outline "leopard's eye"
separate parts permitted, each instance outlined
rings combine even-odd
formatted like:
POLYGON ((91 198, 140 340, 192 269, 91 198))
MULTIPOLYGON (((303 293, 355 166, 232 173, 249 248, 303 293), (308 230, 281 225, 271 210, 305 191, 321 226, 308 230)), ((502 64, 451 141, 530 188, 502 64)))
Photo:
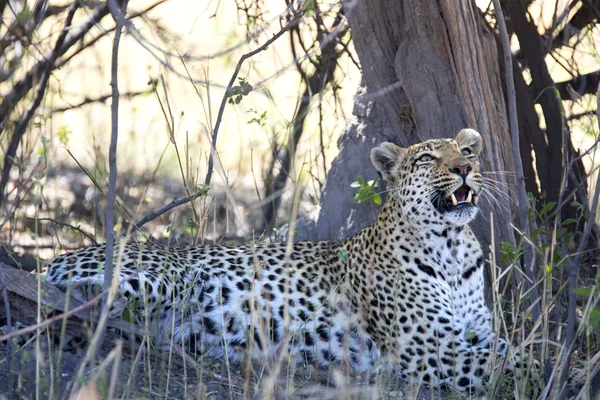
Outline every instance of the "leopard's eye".
POLYGON ((434 158, 429 154, 425 154, 418 158, 418 161, 423 162, 430 162, 434 160, 434 158))
POLYGON ((467 156, 471 155, 473 154, 471 150, 469 148, 465 148, 461 150, 462 155, 467 156))

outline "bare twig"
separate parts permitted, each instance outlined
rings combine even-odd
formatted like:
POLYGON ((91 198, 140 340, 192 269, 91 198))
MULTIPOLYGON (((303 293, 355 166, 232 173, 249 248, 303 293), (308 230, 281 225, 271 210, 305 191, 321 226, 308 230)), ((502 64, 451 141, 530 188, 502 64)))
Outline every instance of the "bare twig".
POLYGON ((141 227, 147 223, 153 220, 170 210, 176 207, 187 203, 194 200, 204 194, 200 191, 189 196, 181 198, 175 198, 174 200, 136 222, 126 231, 120 236, 123 237, 129 233, 133 228, 137 229, 141 227))
POLYGON ((585 117, 590 117, 590 118, 595 115, 597 110, 591 110, 589 111, 582 112, 580 113, 575 113, 570 115, 565 119, 568 121, 578 120, 585 117))
MULTIPOLYGON (((115 27, 104 29, 96 36, 83 43, 83 36, 82 39, 82 43, 77 46, 77 49, 71 52, 66 56, 57 61, 56 67, 59 68, 69 62, 73 58, 80 54, 84 50, 91 47, 101 39, 111 33, 116 29, 116 25, 115 27)), ((145 8, 135 12, 130 13, 127 18, 128 20, 132 20, 139 17, 143 17, 147 12, 155 8, 163 3, 168 0, 159 0, 145 8)))
MULTIPOLYGON (((567 4, 559 15, 557 13, 559 5, 559 1, 555 3, 555 10, 553 16, 552 26, 544 33, 548 40, 546 52, 549 52, 552 48, 553 43, 556 38, 555 35, 558 27, 566 25, 565 21, 574 7, 578 5, 579 1, 574 1, 567 4)), ((558 32, 559 34, 562 30, 558 32)))
MULTIPOLYGON (((111 60, 111 83, 112 93, 111 116, 111 138, 109 152, 109 172, 105 230, 106 228, 106 254, 104 272, 103 290, 108 290, 111 284, 113 271, 114 238, 115 234, 113 230, 116 194, 117 168, 118 117, 119 98, 118 79, 118 54, 121 35, 124 24, 123 20, 120 16, 121 11, 117 0, 108 0, 108 6, 112 16, 116 24, 115 36, 114 36, 111 60)), ((105 329, 104 318, 101 318, 96 333, 101 332, 105 329)), ((103 310, 102 315, 108 312, 108 307, 110 307, 110 302, 108 301, 103 303, 103 310)), ((124 0, 121 5, 122 11, 126 10, 128 0, 124 0)), ((103 334, 99 333, 98 336, 99 340, 98 347, 101 345, 103 334)))
MULTIPOLYGON (((14 108, 29 92, 36 83, 40 82, 39 89, 46 88, 42 84, 45 76, 50 74, 53 70, 63 65, 112 30, 108 29, 87 43, 81 46, 64 59, 57 60, 79 41, 110 12, 106 3, 102 3, 92 11, 87 19, 76 28, 64 29, 53 51, 48 53, 38 62, 17 82, 13 85, 9 93, 3 96, 0 103, 0 123, 7 120, 14 108)), ((5 189, 12 164, 22 136, 15 130, 12 136, 4 158, 5 160, 0 181, 0 206, 3 201, 5 189)), ((138 17, 167 0, 160 0, 142 10, 131 15, 129 19, 138 17)), ((28 122, 34 114, 39 104, 33 108, 33 102, 24 117, 20 120, 19 124, 28 122)), ((67 21, 70 27, 71 20, 67 16, 67 21)), ((72 5, 78 5, 80 1, 75 1, 72 5)))
POLYGON ((298 24, 303 14, 301 10, 294 13, 294 14, 292 19, 285 26, 262 45, 256 49, 243 55, 238 62, 233 75, 230 80, 220 105, 215 126, 212 133, 211 146, 207 174, 205 180, 205 185, 210 185, 211 180, 214 167, 214 159, 218 134, 226 104, 233 87, 244 61, 263 51, 267 48, 280 37, 298 24))
POLYGON ((25 181, 21 181, 17 188, 17 192, 13 200, 13 204, 6 213, 4 220, 0 224, 0 229, 12 218, 17 209, 19 205, 21 200, 25 198, 29 193, 33 187, 33 184, 29 184, 37 172, 41 165, 41 159, 35 166, 25 181))
MULTIPOLYGON (((502 43, 502 47, 505 66, 505 74, 509 112, 509 122, 511 138, 511 143, 515 170, 517 197, 519 205, 519 220, 520 228, 528 238, 530 235, 530 231, 529 222, 527 216, 527 211, 529 203, 525 187, 525 181, 522 162, 520 155, 520 136, 518 122, 516 96, 513 73, 512 56, 510 48, 510 42, 502 9, 500 4, 500 0, 493 0, 495 10, 497 18, 497 26, 499 30, 502 43)), ((531 302, 533 315, 535 325, 541 316, 540 304, 534 301, 539 298, 536 287, 532 283, 536 281, 532 270, 534 248, 532 243, 528 246, 526 245, 524 251, 524 262, 523 269, 528 279, 525 282, 527 291, 533 294, 534 298, 531 302)))
MULTIPOLYGON (((5 188, 8 182, 11 168, 20 142, 31 119, 40 105, 45 93, 50 76, 57 58, 68 34, 75 12, 79 6, 79 1, 74 1, 70 7, 61 33, 58 38, 54 49, 47 60, 45 61, 37 91, 32 102, 25 113, 16 126, 12 136, 4 158, 4 163, 0 180, 0 206, 2 206, 5 188)), ((4 105, 6 98, 1 104, 4 105)), ((2 116, 0 120, 4 120, 2 116)))
POLYGON ((82 229, 78 226, 77 227, 70 224, 54 220, 55 219, 49 218, 37 218, 27 217, 27 219, 37 221, 48 221, 58 225, 64 226, 77 231, 84 235, 87 238, 95 245, 97 242, 93 236, 82 229))
MULTIPOLYGON (((316 45, 320 50, 320 55, 313 63, 314 69, 313 73, 308 75, 299 61, 294 40, 294 33, 302 45, 301 40, 300 28, 293 29, 290 36, 290 42, 293 56, 296 63, 296 67, 300 74, 305 86, 305 90, 299 101, 291 126, 291 131, 287 148, 280 152, 276 152, 268 176, 273 175, 273 168, 278 160, 280 165, 279 172, 275 177, 266 183, 265 203, 263 207, 264 223, 262 230, 268 232, 275 226, 277 214, 281 201, 281 196, 274 194, 282 193, 290 174, 296 148, 302 136, 304 123, 307 116, 312 98, 322 93, 328 84, 334 84, 335 74, 338 59, 342 53, 336 50, 336 38, 342 37, 348 30, 349 26, 343 22, 344 18, 340 11, 333 21, 331 32, 327 32, 327 28, 321 19, 317 17, 317 27, 318 31, 316 45)), ((302 46, 306 55, 310 61, 309 51, 302 46)))
MULTIPOLYGON (((7 95, 3 97, 0 106, 0 120, 4 120, 9 114, 17 103, 26 95, 33 86, 35 82, 39 82, 43 73, 49 66, 53 52, 56 56, 54 59, 61 56, 88 33, 90 29, 101 21, 108 13, 108 8, 106 3, 102 3, 89 14, 89 18, 76 28, 68 30, 68 34, 63 39, 60 46, 55 47, 52 53, 45 57, 32 67, 18 82, 13 85, 11 90, 7 95)), ((75 1, 74 4, 79 4, 79 1, 75 1)))
MULTIPOLYGON (((87 97, 83 100, 78 103, 62 107, 49 109, 45 111, 47 114, 51 114, 64 112, 80 108, 86 105, 96 103, 104 103, 111 98, 112 94, 108 94, 95 98, 87 97)), ((150 94, 153 92, 150 90, 144 90, 142 91, 134 91, 120 94, 120 98, 130 99, 140 95, 150 94)))

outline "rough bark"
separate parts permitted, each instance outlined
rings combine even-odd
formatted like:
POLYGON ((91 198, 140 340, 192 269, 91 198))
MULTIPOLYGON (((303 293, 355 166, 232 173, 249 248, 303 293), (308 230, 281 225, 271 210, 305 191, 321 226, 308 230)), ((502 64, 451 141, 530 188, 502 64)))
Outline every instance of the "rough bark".
MULTIPOLYGON (((505 106, 494 38, 481 19, 471 0, 405 0, 401 2, 390 0, 357 0, 346 3, 346 10, 352 30, 354 43, 362 66, 363 82, 355 101, 354 114, 339 141, 340 154, 333 163, 321 198, 321 208, 316 225, 316 239, 330 239, 347 237, 373 222, 379 209, 371 203, 354 204, 351 184, 359 174, 369 179, 377 178, 376 173, 369 160, 369 150, 380 142, 389 141, 406 146, 431 138, 454 137, 461 128, 469 127, 478 130, 484 138, 483 170, 513 171, 505 106)), ((482 202, 482 213, 472 225, 485 246, 491 243, 490 212, 494 214, 495 224, 494 241, 513 241, 513 236, 507 223, 511 218, 510 205, 496 196, 501 205, 492 200, 482 202)), ((301 239, 315 238, 302 223, 298 228, 301 239)), ((506 182, 504 176, 495 175, 494 179, 506 182)), ((507 194, 505 186, 497 188, 507 194)))

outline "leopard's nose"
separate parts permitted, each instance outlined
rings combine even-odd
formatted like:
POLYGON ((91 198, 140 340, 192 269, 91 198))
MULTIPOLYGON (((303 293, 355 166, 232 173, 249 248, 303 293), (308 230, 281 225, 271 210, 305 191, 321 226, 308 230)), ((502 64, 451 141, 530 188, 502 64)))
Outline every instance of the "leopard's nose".
POLYGON ((471 165, 468 163, 465 163, 461 164, 456 164, 453 166, 449 168, 450 172, 456 173, 457 174, 463 178, 465 178, 472 169, 471 165))

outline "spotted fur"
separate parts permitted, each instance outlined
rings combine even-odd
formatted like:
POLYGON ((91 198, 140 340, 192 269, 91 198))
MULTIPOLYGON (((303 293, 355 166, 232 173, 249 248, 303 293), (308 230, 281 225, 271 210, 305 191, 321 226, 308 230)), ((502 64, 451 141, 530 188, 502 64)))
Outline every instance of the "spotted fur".
MULTIPOLYGON (((273 243, 232 247, 218 245, 184 248, 130 242, 125 245, 119 264, 119 296, 110 313, 115 316, 122 314, 126 307, 155 311, 167 332, 172 332, 175 343, 184 343, 189 349, 206 355, 234 359, 273 357, 284 349, 300 362, 320 365, 345 364, 360 372, 385 367, 432 385, 448 384, 460 390, 480 386, 489 370, 493 346, 499 354, 504 354, 508 346, 504 340, 495 340, 491 327, 490 311, 484 303, 483 252, 468 223, 475 217, 482 184, 478 158, 482 146, 480 134, 465 128, 453 139, 434 139, 403 149, 387 142, 371 151, 372 163, 387 183, 388 197, 375 223, 344 241, 298 242, 287 253, 285 244, 273 243)), ((100 245, 57 257, 48 268, 47 281, 64 289, 70 284, 79 284, 79 292, 88 297, 102 284, 105 246, 100 245)))

